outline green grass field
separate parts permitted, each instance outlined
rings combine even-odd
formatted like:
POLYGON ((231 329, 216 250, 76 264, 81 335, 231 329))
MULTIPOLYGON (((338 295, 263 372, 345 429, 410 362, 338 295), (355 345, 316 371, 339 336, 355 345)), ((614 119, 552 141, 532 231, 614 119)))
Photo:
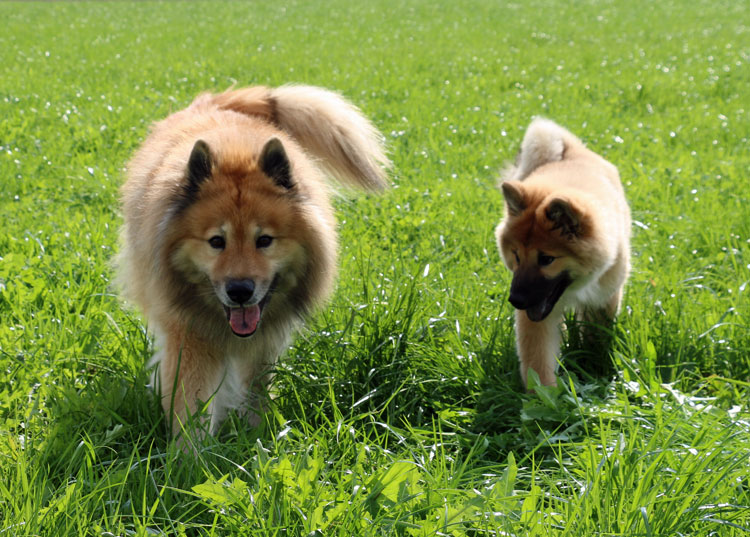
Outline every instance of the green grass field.
POLYGON ((744 3, 727 0, 597 1, 534 0, 508 4, 480 1, 299 1, 284 3, 0 3, 0 69, 0 422, 0 536, 116 535, 397 536, 732 536, 750 533, 750 182, 750 98, 750 12, 744 3), (382 196, 356 196, 337 200, 342 245, 339 285, 331 303, 313 317, 278 366, 273 407, 257 431, 233 416, 196 456, 186 455, 167 440, 162 410, 148 388, 143 366, 152 350, 140 315, 122 305, 110 286, 120 218, 117 195, 125 164, 154 121, 188 104, 200 91, 289 82, 323 85, 347 95, 386 133, 394 166, 392 190, 382 196), (582 347, 573 322, 565 342, 560 386, 526 394, 519 379, 508 293, 510 275, 501 265, 492 234, 504 204, 495 184, 501 165, 515 155, 525 128, 536 114, 557 120, 619 167, 633 211, 633 269, 609 355, 582 347))

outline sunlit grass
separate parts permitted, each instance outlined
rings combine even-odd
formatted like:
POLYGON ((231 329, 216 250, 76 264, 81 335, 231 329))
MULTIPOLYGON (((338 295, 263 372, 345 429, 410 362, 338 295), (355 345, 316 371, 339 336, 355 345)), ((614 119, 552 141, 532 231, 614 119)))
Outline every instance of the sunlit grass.
POLYGON ((502 5, 476 1, 404 5, 400 2, 251 4, 235 3, 1 3, 0 64, 0 305, 0 535, 656 535, 743 535, 750 531, 750 416, 747 405, 750 383, 750 230, 748 174, 750 19, 742 2, 565 2, 552 0, 502 5), (110 283, 120 221, 117 197, 123 167, 152 122, 183 106, 202 90, 288 82, 314 83, 340 91, 364 110, 387 136, 394 165, 394 189, 380 197, 340 198, 341 268, 335 299, 313 318, 278 366, 272 409, 257 431, 233 416, 194 458, 167 442, 161 409, 148 390, 143 365, 152 351, 141 319, 114 296, 110 283), (503 207, 495 182, 502 163, 513 158, 528 121, 539 114, 568 127, 619 167, 633 211, 633 270, 609 355, 581 347, 571 321, 560 385, 528 396, 519 382, 506 274, 491 237, 503 207))

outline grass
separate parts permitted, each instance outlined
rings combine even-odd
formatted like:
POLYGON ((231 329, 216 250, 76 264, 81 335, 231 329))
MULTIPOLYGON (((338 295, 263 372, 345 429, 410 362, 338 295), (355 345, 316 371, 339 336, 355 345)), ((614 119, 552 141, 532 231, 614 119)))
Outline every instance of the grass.
POLYGON ((750 531, 750 318, 750 196, 747 189, 750 62, 750 19, 743 4, 724 0, 632 2, 537 0, 507 5, 485 2, 299 2, 283 6, 236 3, 1 3, 0 47, 0 208, 4 229, 0 243, 0 535, 359 535, 600 535, 605 536, 744 535, 750 531), (339 287, 329 306, 314 316, 277 367, 274 406, 259 429, 250 429, 235 415, 196 456, 187 456, 167 441, 162 412, 148 389, 143 365, 152 351, 143 321, 112 294, 110 265, 120 223, 117 195, 124 165, 152 122, 184 106, 200 91, 229 85, 312 83, 339 90, 361 107, 387 136, 395 167, 392 191, 380 197, 358 196, 337 201, 342 243, 339 287), (501 164, 514 156, 529 118, 541 114, 564 124, 619 167, 633 211, 633 270, 609 355, 602 356, 580 344, 574 322, 565 343, 561 383, 528 396, 518 380, 510 306, 506 300, 509 278, 494 247, 492 232, 503 210, 495 183, 501 164))

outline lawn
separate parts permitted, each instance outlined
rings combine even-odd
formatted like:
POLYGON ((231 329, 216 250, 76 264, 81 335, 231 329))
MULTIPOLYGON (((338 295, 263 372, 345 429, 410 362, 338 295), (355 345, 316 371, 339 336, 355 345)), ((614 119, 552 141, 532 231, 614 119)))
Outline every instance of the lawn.
POLYGON ((710 0, 583 0, 368 2, 298 0, 284 3, 163 2, 0 3, 0 179, 0 506, 0 535, 500 536, 735 536, 750 533, 750 208, 750 98, 750 12, 742 1, 710 0), (196 455, 186 454, 168 440, 160 406, 148 388, 144 364, 153 351, 143 319, 113 291, 111 260, 118 247, 118 190, 126 163, 153 121, 187 105, 200 91, 291 82, 319 85, 339 91, 359 106, 386 135, 393 164, 392 189, 383 195, 346 195, 336 200, 341 238, 339 284, 329 305, 315 314, 277 366, 272 407, 258 430, 233 415, 196 455), (503 163, 513 158, 532 116, 556 119, 619 167, 633 214, 633 268, 609 353, 581 345, 576 322, 569 321, 559 385, 527 394, 519 379, 508 290, 511 276, 500 262, 492 234, 504 207, 495 184, 503 163))

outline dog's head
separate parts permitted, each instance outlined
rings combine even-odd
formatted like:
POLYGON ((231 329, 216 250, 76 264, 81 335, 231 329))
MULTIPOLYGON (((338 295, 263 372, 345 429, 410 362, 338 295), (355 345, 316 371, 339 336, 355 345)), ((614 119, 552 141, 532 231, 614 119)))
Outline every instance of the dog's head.
POLYGON ((171 233, 175 236, 171 263, 189 284, 183 287, 183 293, 202 293, 202 300, 208 310, 223 312, 232 332, 239 337, 250 337, 258 327, 264 311, 274 299, 275 291, 288 292, 303 276, 307 266, 304 233, 306 225, 301 218, 297 201, 299 197, 291 164, 283 145, 278 138, 270 138, 257 156, 232 157, 223 147, 219 156, 202 140, 196 141, 188 160, 184 181, 174 202, 175 215, 170 222, 171 233))
POLYGON ((549 315, 570 285, 589 272, 585 259, 586 240, 590 235, 591 222, 583 204, 570 195, 549 193, 541 189, 531 188, 518 181, 504 181, 501 186, 506 202, 506 216, 496 230, 497 243, 504 262, 513 273, 509 300, 516 309, 525 310, 529 319, 536 322, 541 321, 549 315))

